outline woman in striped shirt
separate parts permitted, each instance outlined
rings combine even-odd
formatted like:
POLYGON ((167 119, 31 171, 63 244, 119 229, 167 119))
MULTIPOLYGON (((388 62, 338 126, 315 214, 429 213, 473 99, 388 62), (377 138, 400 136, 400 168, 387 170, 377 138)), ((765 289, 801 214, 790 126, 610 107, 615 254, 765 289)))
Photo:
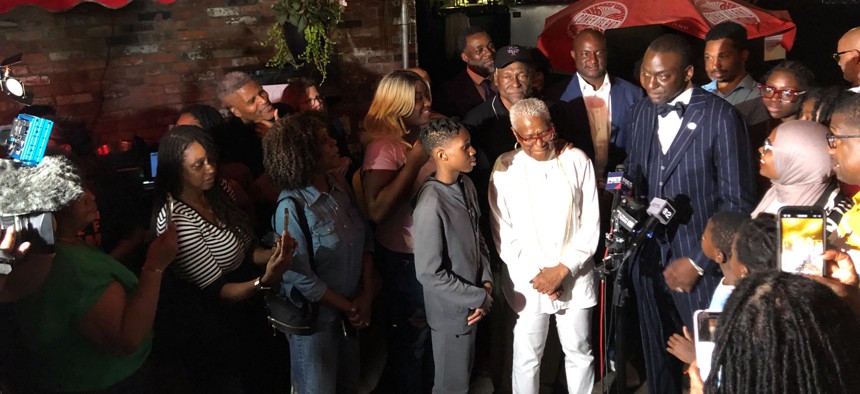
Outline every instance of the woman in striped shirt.
POLYGON ((245 351, 255 346, 241 341, 255 336, 249 329, 263 321, 245 300, 280 284, 282 275, 291 267, 294 241, 286 232, 282 241, 271 250, 255 246, 249 219, 236 203, 228 186, 217 177, 217 150, 210 136, 200 128, 192 126, 177 126, 160 140, 157 180, 157 188, 162 202, 170 195, 175 199, 171 214, 167 215, 169 204, 162 206, 156 220, 159 233, 166 229, 168 216, 177 226, 179 250, 171 271, 174 280, 171 295, 164 298, 165 312, 162 316, 167 332, 158 334, 167 338, 166 345, 183 355, 184 366, 194 390, 209 392, 241 391, 238 369, 249 366, 248 360, 260 358, 245 351), (253 265, 258 265, 264 273, 259 274, 253 265))

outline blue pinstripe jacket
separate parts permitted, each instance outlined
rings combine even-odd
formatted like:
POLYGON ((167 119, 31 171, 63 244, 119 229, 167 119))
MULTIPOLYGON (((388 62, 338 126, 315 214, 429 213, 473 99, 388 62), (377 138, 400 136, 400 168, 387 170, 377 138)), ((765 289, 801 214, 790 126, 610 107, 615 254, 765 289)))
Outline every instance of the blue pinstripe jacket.
POLYGON ((719 211, 728 211, 750 213, 754 206, 754 183, 747 130, 741 117, 731 104, 698 87, 694 87, 690 102, 684 114, 681 128, 666 155, 660 150, 657 134, 657 121, 656 106, 645 96, 631 108, 626 125, 630 141, 627 145, 627 168, 634 172, 636 180, 635 192, 649 202, 653 197, 672 198, 681 195, 689 197, 688 221, 671 225, 664 236, 658 239, 662 253, 664 266, 673 259, 687 256, 707 271, 715 271, 714 263, 705 257, 701 249, 701 237, 710 216, 719 211))

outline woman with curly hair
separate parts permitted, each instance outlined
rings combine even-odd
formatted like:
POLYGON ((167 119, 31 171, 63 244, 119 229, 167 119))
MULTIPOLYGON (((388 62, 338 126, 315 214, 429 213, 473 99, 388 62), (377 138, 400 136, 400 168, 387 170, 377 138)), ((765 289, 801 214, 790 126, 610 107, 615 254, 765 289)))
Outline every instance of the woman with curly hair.
POLYGON ((283 277, 280 291, 285 296, 297 289, 308 301, 320 303, 319 313, 310 334, 304 335, 285 333, 290 344, 292 392, 301 393, 358 392, 359 362, 358 340, 354 329, 369 326, 372 298, 372 239, 367 222, 363 219, 345 179, 335 171, 340 162, 336 141, 329 136, 328 123, 323 114, 315 111, 305 111, 277 123, 263 140, 264 165, 277 186, 282 189, 273 219, 275 231, 287 230, 296 237, 297 247, 293 257, 294 265, 283 277))
POLYGON ((412 210, 409 201, 428 175, 435 170, 435 165, 423 148, 418 138, 420 128, 428 124, 430 119, 431 96, 428 84, 415 72, 404 70, 397 70, 386 75, 379 83, 369 110, 364 120, 366 131, 363 137, 366 147, 362 172, 364 204, 369 218, 376 223, 377 263, 383 277, 383 292, 385 296, 389 345, 389 376, 396 380, 393 387, 406 392, 421 392, 425 353, 430 363, 429 330, 426 321, 422 288, 416 277, 414 262, 412 230, 412 210))
POLYGON ((239 301, 249 300, 265 290, 279 285, 281 277, 292 263, 292 256, 288 251, 292 240, 288 236, 271 250, 255 247, 249 219, 236 203, 227 184, 217 175, 217 151, 211 137, 203 130, 194 126, 176 126, 160 140, 156 183, 159 201, 165 202, 171 195, 176 204, 162 204, 156 220, 157 233, 165 232, 169 218, 177 227, 179 250, 169 276, 172 280, 170 297, 165 297, 162 321, 169 325, 161 335, 166 339, 165 344, 180 353, 194 390, 202 392, 219 392, 237 390, 242 375, 254 374, 250 360, 260 358, 247 353, 247 349, 262 350, 247 341, 255 336, 253 329, 264 326, 261 309, 257 315, 251 304, 239 301), (253 264, 261 265, 264 274, 258 275, 253 264), (238 372, 238 368, 246 368, 244 372, 238 372))

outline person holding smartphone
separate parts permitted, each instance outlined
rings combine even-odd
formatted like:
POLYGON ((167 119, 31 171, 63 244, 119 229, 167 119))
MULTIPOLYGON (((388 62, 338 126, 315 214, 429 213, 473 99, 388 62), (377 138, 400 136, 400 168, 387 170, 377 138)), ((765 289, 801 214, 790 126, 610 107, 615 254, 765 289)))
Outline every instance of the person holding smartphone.
POLYGON ((338 172, 332 171, 340 166, 341 160, 336 142, 328 133, 329 123, 323 114, 307 110, 275 124, 263 140, 264 164, 273 181, 281 190, 273 222, 277 233, 286 230, 296 238, 293 268, 281 278, 281 294, 290 294, 294 287, 311 302, 319 302, 319 313, 309 335, 287 334, 290 350, 292 390, 296 393, 314 393, 357 392, 359 380, 359 344, 355 329, 367 328, 371 322, 371 306, 374 295, 373 274, 372 236, 368 223, 364 220, 345 180, 338 172))
POLYGON ((170 204, 157 205, 156 231, 161 234, 175 222, 179 248, 175 262, 168 274, 169 291, 165 294, 160 321, 159 350, 170 360, 180 360, 194 391, 203 392, 246 391, 259 392, 274 390, 277 383, 278 361, 270 350, 278 345, 271 342, 271 330, 266 323, 263 308, 250 302, 267 290, 279 286, 282 275, 292 266, 292 239, 286 232, 275 248, 267 249, 255 245, 249 218, 236 202, 227 183, 217 173, 217 148, 208 132, 194 126, 176 126, 160 139, 156 184, 158 201, 166 201, 168 193, 175 201, 171 210, 170 204))

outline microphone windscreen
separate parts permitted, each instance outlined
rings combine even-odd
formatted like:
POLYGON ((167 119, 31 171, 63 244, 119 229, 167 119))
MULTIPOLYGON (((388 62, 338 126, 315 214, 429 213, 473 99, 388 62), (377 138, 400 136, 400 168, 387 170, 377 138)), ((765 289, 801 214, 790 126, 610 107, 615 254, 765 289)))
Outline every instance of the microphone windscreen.
POLYGON ((64 207, 81 196, 83 192, 82 184, 76 168, 69 160, 61 156, 46 156, 39 165, 31 167, 18 165, 10 160, 0 160, 0 215, 6 216, 21 215, 37 212, 54 212, 64 207))

